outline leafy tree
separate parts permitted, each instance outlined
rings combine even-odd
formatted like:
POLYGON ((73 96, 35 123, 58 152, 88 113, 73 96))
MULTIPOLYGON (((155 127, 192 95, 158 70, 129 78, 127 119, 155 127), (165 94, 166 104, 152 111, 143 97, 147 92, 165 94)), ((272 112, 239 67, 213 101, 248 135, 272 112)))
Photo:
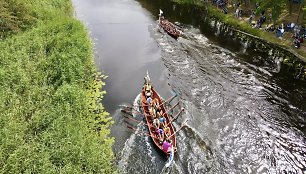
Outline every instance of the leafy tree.
POLYGON ((305 4, 304 0, 302 0, 300 3, 299 10, 297 18, 297 21, 296 22, 298 23, 300 18, 301 12, 303 16, 303 11, 305 4))
POLYGON ((293 1, 294 0, 288 0, 287 3, 287 5, 290 17, 292 15, 293 1))
POLYGON ((305 26, 306 22, 306 8, 303 8, 303 23, 305 26))
POLYGON ((285 9, 287 1, 285 0, 257 0, 257 3, 259 3, 259 7, 256 11, 257 14, 262 13, 264 11, 269 11, 271 14, 272 19, 274 26, 276 23, 276 22, 283 11, 285 9))

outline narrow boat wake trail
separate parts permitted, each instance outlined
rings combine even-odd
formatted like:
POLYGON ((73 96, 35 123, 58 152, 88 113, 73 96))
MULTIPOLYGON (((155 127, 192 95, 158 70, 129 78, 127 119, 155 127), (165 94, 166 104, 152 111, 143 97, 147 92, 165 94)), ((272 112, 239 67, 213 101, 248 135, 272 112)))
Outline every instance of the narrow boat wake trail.
MULTIPOLYGON (((157 168, 158 170, 157 164, 158 166, 158 156, 152 154, 152 146, 150 138, 136 131, 136 132, 132 134, 130 138, 127 140, 119 158, 120 160, 118 163, 119 170, 123 173, 136 173, 140 174, 147 173, 158 173, 157 168), (145 162, 145 167, 144 165, 145 162)), ((146 130, 143 125, 140 124, 137 126, 138 130, 146 131, 146 130)))
MULTIPOLYGON (((166 157, 158 154, 158 152, 154 147, 152 139, 148 136, 149 132, 146 125, 136 122, 135 127, 136 129, 130 136, 126 141, 124 146, 120 153, 121 154, 117 157, 118 161, 117 162, 120 173, 133 173, 137 174, 150 173, 160 173, 161 169, 165 166, 166 157)), ((138 120, 143 120, 144 124, 145 122, 144 117, 141 115, 139 113, 138 107, 134 107, 131 111, 134 118, 138 120)), ((133 106, 140 106, 140 93, 134 100, 133 106)))
MULTIPOLYGON (((193 28, 186 29, 182 38, 177 41, 163 33, 156 31, 153 26, 152 30, 153 36, 162 50, 162 58, 169 72, 169 82, 172 88, 180 94, 187 112, 183 117, 189 118, 189 128, 178 135, 178 151, 176 161, 179 173, 301 173, 306 172, 306 148, 305 129, 305 105, 299 103, 295 100, 302 100, 306 93, 302 86, 295 85, 296 96, 292 97, 293 91, 287 91, 283 89, 281 80, 274 73, 279 68, 276 62, 265 62, 261 65, 253 63, 245 59, 243 53, 234 53, 215 45, 193 28)), ((259 58, 254 56, 254 60, 259 58)))

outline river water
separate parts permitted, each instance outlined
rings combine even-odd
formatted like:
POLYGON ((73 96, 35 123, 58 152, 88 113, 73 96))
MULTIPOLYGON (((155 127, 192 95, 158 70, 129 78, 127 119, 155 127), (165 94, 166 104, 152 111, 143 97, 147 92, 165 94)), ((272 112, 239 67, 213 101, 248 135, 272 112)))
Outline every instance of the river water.
MULTIPOLYGON (((280 58, 269 54, 270 50, 255 50, 231 36, 230 32, 222 30, 219 23, 206 20, 202 10, 186 6, 182 6, 163 0, 89 0, 85 1, 73 0, 77 16, 86 24, 95 45, 95 60, 98 70, 108 76, 104 88, 107 92, 103 100, 103 104, 115 121, 111 134, 117 139, 114 148, 116 156, 116 162, 120 173, 257 173, 294 173, 299 174, 306 173, 306 84, 289 76, 287 71, 283 70, 279 62, 280 58), (156 149, 149 137, 128 130, 119 106, 136 103, 143 82, 143 78, 148 70, 155 88, 165 99, 176 93, 181 107, 187 109, 174 125, 177 129, 183 121, 188 119, 188 126, 178 133, 177 137, 178 151, 175 155, 175 163, 169 168, 164 168, 165 157, 156 149), (184 34, 177 41, 158 29, 156 21, 160 7, 164 11, 165 17, 172 21, 180 21, 184 34)), ((133 124, 140 130, 146 130, 142 125, 133 124)), ((141 120, 141 115, 135 116, 141 120)))

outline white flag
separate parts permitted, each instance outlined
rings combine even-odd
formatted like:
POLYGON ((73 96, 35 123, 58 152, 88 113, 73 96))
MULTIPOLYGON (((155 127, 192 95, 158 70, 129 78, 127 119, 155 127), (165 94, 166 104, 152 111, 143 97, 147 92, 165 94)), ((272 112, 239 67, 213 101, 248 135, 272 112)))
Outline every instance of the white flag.
POLYGON ((147 78, 149 82, 151 81, 149 76, 148 69, 147 71, 147 78))
POLYGON ((160 9, 159 8, 160 14, 159 12, 160 17, 163 13, 164 12, 160 9))

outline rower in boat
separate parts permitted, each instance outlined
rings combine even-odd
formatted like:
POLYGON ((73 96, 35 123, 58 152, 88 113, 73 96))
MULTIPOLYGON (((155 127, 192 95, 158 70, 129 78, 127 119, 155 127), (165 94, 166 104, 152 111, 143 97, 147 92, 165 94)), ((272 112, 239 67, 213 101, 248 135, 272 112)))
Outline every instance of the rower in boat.
POLYGON ((165 128, 166 123, 166 119, 161 115, 158 115, 157 113, 161 127, 165 128))
MULTIPOLYGON (((150 114, 152 116, 154 117, 152 118, 159 120, 160 123, 160 117, 162 117, 162 114, 161 107, 158 107, 158 101, 156 98, 154 99, 153 100, 150 107, 149 108, 150 111, 151 109, 150 114)), ((162 122, 164 121, 162 120, 161 120, 162 122)))
MULTIPOLYGON (((163 101, 151 84, 150 79, 147 72, 147 76, 145 78, 145 82, 142 87, 141 92, 141 108, 142 114, 139 110, 138 113, 144 116, 146 123, 143 124, 148 126, 149 133, 139 132, 139 129, 129 126, 127 127, 137 132, 151 137, 154 143, 161 151, 167 155, 168 159, 165 165, 167 167, 169 167, 174 159, 174 154, 177 150, 176 146, 177 144, 176 137, 176 133, 183 128, 183 124, 176 132, 172 123, 181 113, 185 109, 181 109, 179 113, 177 113, 172 119, 168 113, 168 111, 172 111, 174 107, 178 105, 178 104, 175 105, 168 110, 165 105, 166 102, 170 103, 175 96, 163 101), (165 122, 165 125, 161 125, 161 122, 165 122)), ((144 123, 142 121, 131 118, 127 118, 130 120, 136 121, 140 123, 144 123)), ((127 107, 132 109, 134 107, 127 107)), ((132 116, 132 111, 131 114, 132 116)))
POLYGON ((156 109, 155 111, 154 107, 149 107, 149 113, 152 118, 152 115, 155 120, 156 117, 156 109))
POLYGON ((147 105, 150 106, 151 106, 153 99, 150 97, 148 97, 146 101, 147 101, 147 105))
POLYGON ((159 143, 162 144, 164 141, 164 133, 163 129, 159 128, 158 130, 157 128, 157 138, 159 139, 159 143))
POLYGON ((164 133, 166 138, 170 137, 171 134, 170 129, 169 127, 165 127, 164 129, 164 133))
POLYGON ((164 117, 163 116, 163 112, 161 108, 162 107, 157 107, 156 109, 155 107, 156 115, 158 118, 164 117))
POLYGON ((156 98, 154 98, 152 102, 152 105, 155 109, 160 108, 159 100, 156 98))
POLYGON ((160 128, 160 120, 157 118, 155 118, 153 122, 153 124, 157 130, 158 129, 160 128))

